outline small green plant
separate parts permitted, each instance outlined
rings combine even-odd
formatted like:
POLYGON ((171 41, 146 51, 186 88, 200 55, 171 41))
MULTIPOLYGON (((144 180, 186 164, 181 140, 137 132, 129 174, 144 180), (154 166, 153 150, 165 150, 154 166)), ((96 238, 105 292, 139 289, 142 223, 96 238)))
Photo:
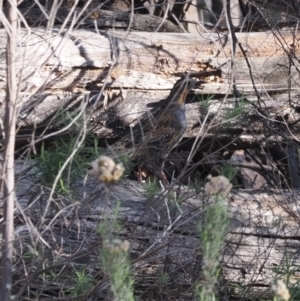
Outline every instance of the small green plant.
POLYGON ((29 247, 28 251, 24 252, 22 256, 23 260, 32 260, 36 258, 39 258, 40 256, 40 254, 37 249, 35 249, 30 246, 27 247, 29 247))
MULTIPOLYGON (((76 145, 77 138, 71 135, 69 138, 57 138, 46 150, 45 143, 42 144, 39 155, 35 158, 37 163, 36 163, 35 167, 40 176, 42 183, 46 186, 51 187, 59 172, 76 145)), ((63 172, 57 184, 56 191, 63 194, 69 194, 70 190, 71 184, 77 180, 86 173, 87 167, 90 162, 90 158, 95 157, 98 153, 97 140, 94 138, 94 146, 86 146, 87 143, 83 144, 79 149, 63 172)))
POLYGON ((290 284, 288 289, 291 296, 290 300, 299 300, 300 298, 300 283, 298 280, 296 283, 292 284, 290 284))
POLYGON ((169 283, 170 279, 169 275, 167 273, 161 272, 158 277, 157 282, 158 282, 158 286, 161 287, 167 285, 169 283))
POLYGON ((205 99, 203 95, 198 95, 199 104, 199 108, 201 113, 201 116, 206 116, 208 112, 210 105, 212 98, 213 100, 214 95, 206 95, 206 97, 205 99))
POLYGON ((235 104, 234 108, 231 108, 227 110, 226 119, 232 119, 242 115, 243 112, 247 104, 243 99, 240 100, 235 102, 235 104))
POLYGON ((192 179, 189 184, 189 187, 195 191, 196 195, 197 195, 202 192, 203 192, 203 182, 201 181, 196 177, 192 179))
POLYGON ((298 268, 294 268, 292 264, 291 265, 292 260, 289 255, 285 252, 283 261, 281 263, 279 266, 274 268, 273 270, 276 274, 278 279, 284 277, 287 281, 287 283, 289 283, 291 278, 298 274, 299 272, 298 268))
POLYGON ((160 190, 159 183, 158 185, 158 181, 155 177, 154 179, 147 178, 146 181, 145 190, 145 194, 146 198, 150 201, 153 201, 156 195, 157 196, 159 194, 160 190))
POLYGON ((236 167, 232 164, 230 163, 226 163, 228 164, 224 164, 221 168, 221 174, 223 175, 231 181, 235 178, 238 173, 238 171, 236 167))
POLYGON ((72 283, 74 288, 72 290, 72 295, 76 295, 75 296, 86 292, 90 290, 91 289, 93 285, 93 281, 91 277, 89 276, 87 271, 83 268, 84 269, 77 270, 75 269, 74 275, 70 277, 70 279, 72 283))
POLYGON ((117 301, 134 301, 133 291, 133 287, 134 281, 131 275, 130 263, 129 258, 129 242, 126 240, 123 241, 117 237, 115 233, 119 232, 121 228, 117 220, 118 213, 119 209, 119 204, 117 206, 112 219, 110 220, 106 219, 100 223, 98 230, 103 240, 102 249, 101 247, 100 256, 101 262, 105 273, 106 273, 109 278, 110 282, 110 289, 113 295, 113 299, 117 301))
POLYGON ((122 163, 125 168, 124 175, 125 176, 129 176, 127 175, 131 172, 135 165, 132 161, 130 157, 127 155, 120 155, 122 156, 118 156, 117 162, 120 163, 122 163))
POLYGON ((275 292, 275 296, 273 300, 277 301, 282 300, 300 300, 300 281, 294 281, 298 278, 299 272, 299 268, 293 264, 294 260, 290 255, 286 252, 282 261, 280 265, 273 270, 276 274, 275 282, 274 283, 273 288, 275 292), (283 280, 280 279, 285 279, 283 280))
POLYGON ((217 300, 215 292, 216 285, 220 276, 220 272, 219 259, 221 247, 224 242, 225 232, 228 222, 227 208, 226 208, 224 196, 228 193, 232 186, 228 180, 228 179, 223 176, 217 177, 209 177, 209 182, 204 186, 207 193, 213 194, 215 202, 207 208, 202 222, 198 226, 200 236, 203 264, 203 269, 201 283, 196 285, 196 294, 199 301, 212 301, 217 300))

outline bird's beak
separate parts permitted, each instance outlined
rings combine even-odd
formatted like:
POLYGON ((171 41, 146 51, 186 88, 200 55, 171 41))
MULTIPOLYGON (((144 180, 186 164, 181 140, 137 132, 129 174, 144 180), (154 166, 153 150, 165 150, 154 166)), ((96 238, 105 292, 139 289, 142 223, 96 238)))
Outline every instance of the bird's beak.
POLYGON ((193 81, 190 86, 191 86, 191 90, 192 89, 200 87, 200 85, 204 82, 197 80, 193 80, 193 81))

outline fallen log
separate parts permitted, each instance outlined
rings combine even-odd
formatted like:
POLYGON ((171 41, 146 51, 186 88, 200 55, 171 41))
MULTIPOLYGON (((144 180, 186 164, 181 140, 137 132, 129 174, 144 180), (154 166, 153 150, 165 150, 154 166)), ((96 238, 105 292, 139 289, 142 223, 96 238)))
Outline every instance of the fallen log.
MULTIPOLYGON (((168 192, 159 193, 159 188, 156 195, 149 194, 146 184, 127 180, 108 186, 90 179, 84 184, 74 183, 74 197, 71 202, 64 197, 55 196, 52 200, 48 199, 49 191, 37 182, 33 185, 34 174, 29 174, 19 173, 17 185, 18 205, 15 213, 16 229, 16 240, 23 243, 16 246, 17 250, 26 243, 30 246, 35 240, 45 246, 45 254, 60 254, 60 263, 64 265, 67 272, 69 264, 76 265, 84 262, 85 267, 93 278, 98 277, 101 265, 98 259, 103 238, 98 235, 97 228, 99 223, 104 220, 112 220, 115 213, 116 204, 119 203, 117 219, 122 226, 119 235, 121 239, 130 241, 131 262, 136 284, 136 294, 143 300, 147 299, 145 293, 157 296, 157 285, 162 273, 168 275, 168 281, 160 292, 167 295, 172 300, 192 300, 194 283, 201 280, 201 243, 197 226, 202 220, 207 208, 214 203, 214 197, 205 194, 203 187, 175 187, 168 192), (77 259, 72 260, 79 250, 84 250, 84 254, 77 259)), ((280 274, 283 278, 288 276, 285 272, 289 265, 296 267, 300 264, 299 253, 299 196, 297 191, 233 190, 224 201, 229 213, 229 223, 220 256, 221 276, 229 296, 260 298, 270 298, 273 294, 271 286, 275 278, 280 274)), ((38 286, 39 280, 28 284, 38 290, 47 290, 48 285, 60 287, 59 283, 55 284, 44 279, 42 285, 38 286)), ((21 272, 24 267, 22 259, 17 269, 21 279, 25 274, 21 272)), ((102 289, 94 293, 99 298, 103 293, 102 289)), ((17 167, 20 171, 24 170, 23 162, 19 162, 21 168, 17 167)))
MULTIPOLYGON (((202 77, 203 85, 188 100, 187 108, 188 124, 186 136, 198 136, 201 123, 209 113, 209 120, 214 119, 214 134, 226 126, 226 132, 238 133, 246 141, 253 138, 251 133, 256 132, 256 142, 261 143, 265 136, 263 121, 267 118, 271 128, 275 126, 278 118, 289 116, 282 125, 299 140, 298 111, 297 99, 298 91, 298 62, 295 58, 299 53, 299 45, 294 42, 298 35, 283 31, 279 34, 268 32, 236 34, 240 47, 232 58, 230 38, 227 34, 205 34, 201 35, 168 33, 152 33, 96 32, 79 30, 71 32, 60 32, 55 29, 51 32, 36 28, 30 33, 23 29, 19 30, 18 66, 20 81, 20 90, 19 94, 20 112, 17 126, 30 128, 40 125, 55 127, 62 111, 75 115, 84 99, 87 103, 86 110, 93 133, 104 138, 117 137, 118 132, 112 124, 120 123, 118 130, 122 132, 130 124, 135 122, 153 104, 166 97, 180 72, 197 72, 213 70, 220 70, 220 76, 212 76, 202 77), (236 107, 236 97, 232 98, 232 79, 231 63, 233 59, 237 87, 241 94, 237 99, 244 104, 241 111, 235 118, 228 117, 228 113, 236 107), (52 117, 56 121, 51 125, 52 117)), ((0 102, 4 101, 6 82, 4 57, 6 34, 3 29, 0 33, 2 59, 0 63, 0 102)), ((203 132, 211 125, 205 124, 203 132)), ((0 114, 3 116, 3 105, 0 114)))

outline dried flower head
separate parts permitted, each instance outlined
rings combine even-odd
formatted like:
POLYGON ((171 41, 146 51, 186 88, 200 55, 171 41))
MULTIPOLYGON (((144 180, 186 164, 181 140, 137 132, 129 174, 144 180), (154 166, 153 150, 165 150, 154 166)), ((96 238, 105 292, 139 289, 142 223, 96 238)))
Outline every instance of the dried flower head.
POLYGON ((232 185, 229 180, 225 177, 221 175, 216 177, 212 177, 210 174, 207 178, 208 182, 205 185, 205 190, 207 194, 220 194, 224 196, 226 196, 230 191, 232 187, 232 185))
POLYGON ((116 164, 113 159, 107 156, 101 156, 95 160, 91 163, 92 168, 93 168, 89 173, 89 175, 93 176, 98 177, 99 180, 105 182, 114 182, 119 180, 123 174, 123 173, 125 169, 122 163, 120 163, 116 164))
POLYGON ((116 239, 108 240, 110 239, 105 239, 103 242, 103 248, 110 252, 111 253, 119 253, 123 251, 127 252, 129 249, 130 243, 126 240, 122 242, 120 239, 114 238, 116 239))
POLYGON ((282 299, 283 300, 288 301, 290 298, 290 294, 288 288, 287 288, 285 283, 281 280, 277 280, 275 284, 273 285, 273 289, 275 292, 276 296, 282 299))

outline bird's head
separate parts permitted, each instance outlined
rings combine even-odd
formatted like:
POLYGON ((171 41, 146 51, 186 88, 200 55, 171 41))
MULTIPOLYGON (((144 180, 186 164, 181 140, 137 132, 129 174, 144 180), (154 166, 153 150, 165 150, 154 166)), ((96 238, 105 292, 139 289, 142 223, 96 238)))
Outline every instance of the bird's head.
POLYGON ((185 103, 186 98, 187 94, 191 91, 191 89, 195 88, 200 85, 201 82, 191 78, 187 78, 185 75, 184 77, 180 78, 174 85, 172 89, 168 98, 168 102, 169 104, 173 103, 174 104, 176 103, 180 105, 184 105, 185 103))

